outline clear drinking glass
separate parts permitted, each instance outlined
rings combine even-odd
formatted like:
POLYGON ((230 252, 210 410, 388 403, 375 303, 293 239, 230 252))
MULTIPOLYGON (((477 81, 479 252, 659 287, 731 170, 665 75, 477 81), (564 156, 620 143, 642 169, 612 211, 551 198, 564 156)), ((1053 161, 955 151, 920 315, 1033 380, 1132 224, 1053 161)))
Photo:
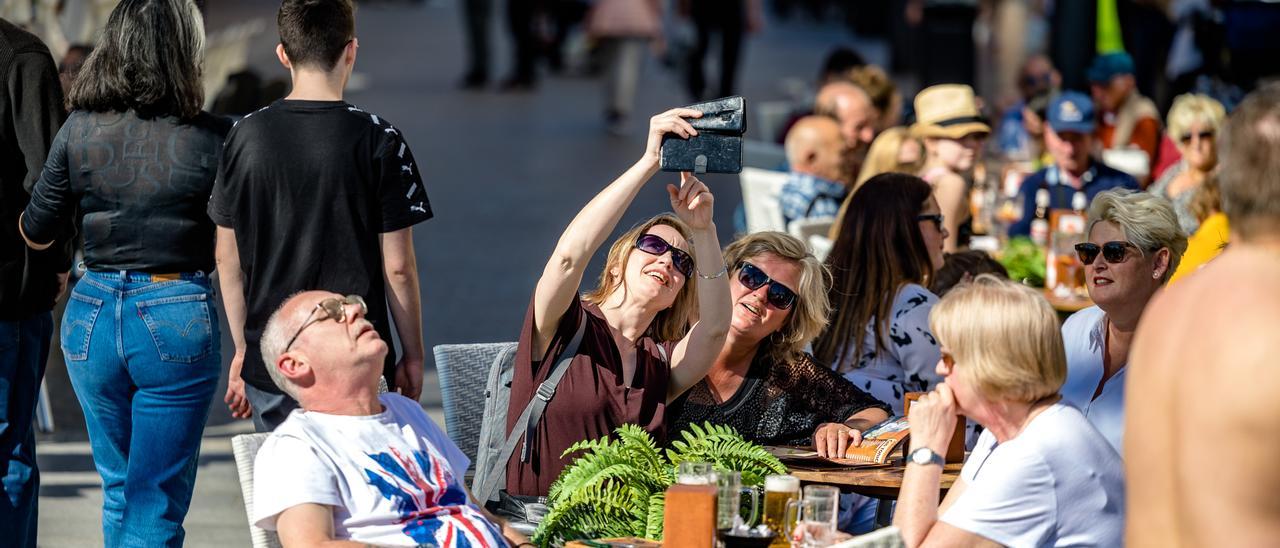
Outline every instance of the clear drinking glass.
POLYGON ((839 506, 839 490, 831 486, 811 485, 804 488, 802 500, 788 502, 786 522, 795 524, 786 534, 797 545, 804 548, 823 546, 835 532, 839 506))
POLYGON ((743 488, 740 471, 723 471, 717 473, 717 529, 722 530, 734 528, 736 518, 741 518, 743 524, 747 527, 753 526, 759 516, 759 493, 753 488, 743 488))
POLYGON ((717 483, 717 474, 712 463, 704 462, 683 462, 678 465, 677 472, 677 483, 688 485, 708 485, 715 486, 717 483))

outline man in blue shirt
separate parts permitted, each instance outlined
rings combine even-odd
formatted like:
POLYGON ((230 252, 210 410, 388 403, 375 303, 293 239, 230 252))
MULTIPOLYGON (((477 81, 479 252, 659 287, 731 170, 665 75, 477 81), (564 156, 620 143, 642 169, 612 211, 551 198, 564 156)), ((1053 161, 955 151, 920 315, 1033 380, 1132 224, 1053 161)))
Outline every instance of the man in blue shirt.
POLYGON ((781 210, 786 223, 799 219, 814 217, 835 217, 848 191, 848 182, 852 179, 846 171, 843 152, 844 142, 841 136, 839 123, 831 117, 816 115, 800 119, 787 134, 785 145, 788 160, 791 170, 780 194, 781 210))
POLYGON ((1023 217, 1009 228, 1009 236, 1027 236, 1036 210, 1035 197, 1039 189, 1046 188, 1050 196, 1049 209, 1070 209, 1075 192, 1083 192, 1087 200, 1085 206, 1101 191, 1117 188, 1141 190, 1133 177, 1108 166, 1091 156, 1095 128, 1093 104, 1089 97, 1077 92, 1069 91, 1061 94, 1050 102, 1046 118, 1045 145, 1053 159, 1053 164, 1029 176, 1022 182, 1019 195, 1023 203, 1023 217))

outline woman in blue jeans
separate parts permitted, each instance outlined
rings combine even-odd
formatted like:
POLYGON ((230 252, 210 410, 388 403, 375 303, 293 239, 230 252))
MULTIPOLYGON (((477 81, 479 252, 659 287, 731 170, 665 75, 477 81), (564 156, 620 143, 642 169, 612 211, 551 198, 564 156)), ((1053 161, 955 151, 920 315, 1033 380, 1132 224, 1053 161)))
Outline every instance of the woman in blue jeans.
POLYGON ((97 468, 104 483, 103 533, 106 546, 181 546, 184 536, 182 524, 191 500, 202 432, 218 380, 220 365, 220 333, 207 273, 214 267, 214 227, 205 211, 229 122, 202 112, 201 68, 204 40, 202 20, 193 0, 123 0, 112 12, 100 40, 67 97, 73 111, 58 134, 19 225, 29 246, 38 249, 82 231, 88 272, 73 290, 62 320, 61 343, 71 380, 83 410, 97 468))

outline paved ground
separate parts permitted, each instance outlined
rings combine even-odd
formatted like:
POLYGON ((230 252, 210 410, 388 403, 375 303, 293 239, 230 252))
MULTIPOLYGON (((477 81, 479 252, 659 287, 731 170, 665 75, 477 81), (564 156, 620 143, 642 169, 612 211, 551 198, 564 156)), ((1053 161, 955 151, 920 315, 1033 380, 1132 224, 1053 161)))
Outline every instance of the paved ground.
MULTIPOLYGON (((603 130, 600 82, 584 78, 545 78, 536 92, 525 94, 461 93, 454 87, 464 63, 457 0, 437 0, 425 4, 383 3, 362 6, 358 13, 360 90, 348 94, 348 100, 393 122, 403 131, 423 168, 436 218, 416 229, 415 243, 421 272, 426 344, 515 340, 535 279, 562 229, 587 199, 640 156, 648 114, 687 102, 677 79, 654 62, 648 63, 637 102, 637 115, 628 138, 608 137, 603 130)), ((65 369, 57 358, 49 366, 48 381, 58 432, 43 436, 38 447, 42 471, 40 546, 100 546, 100 489, 77 404, 67 382, 65 369)), ((232 421, 220 401, 215 401, 206 431, 194 501, 186 522, 188 546, 245 546, 249 542, 229 438, 252 429, 245 421, 232 421)), ((801 23, 777 23, 750 41, 743 64, 741 91, 750 101, 781 99, 783 79, 811 80, 826 50, 838 44, 856 45, 869 59, 883 61, 887 52, 876 44, 857 44, 839 27, 801 23)), ((274 29, 274 3, 263 0, 218 0, 209 8, 208 24, 215 28, 249 17, 265 17, 270 29, 274 29)), ((741 201, 736 177, 707 177, 717 199, 716 217, 723 243, 732 236, 731 211, 741 201)), ((662 185, 675 177, 659 175, 650 190, 643 191, 622 223, 624 227, 669 207, 662 185)), ((251 63, 269 77, 288 77, 273 59, 274 31, 255 39, 251 63)), ((422 403, 442 423, 434 371, 429 371, 422 403)), ((506 38, 495 20, 496 67, 506 68, 506 38)))

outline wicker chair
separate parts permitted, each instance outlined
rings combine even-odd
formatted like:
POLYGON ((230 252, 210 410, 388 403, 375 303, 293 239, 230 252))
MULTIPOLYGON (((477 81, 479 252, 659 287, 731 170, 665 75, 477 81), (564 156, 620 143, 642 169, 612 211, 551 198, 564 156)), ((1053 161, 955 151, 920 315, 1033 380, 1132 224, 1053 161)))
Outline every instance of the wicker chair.
POLYGON ((249 526, 253 548, 282 548, 278 535, 273 531, 269 531, 256 527, 253 522, 254 502, 254 468, 256 455, 270 433, 239 434, 232 439, 233 451, 249 526))
POLYGON ((486 399, 485 390, 490 368, 500 351, 514 343, 484 343, 480 344, 460 344, 438 345, 433 348, 444 408, 446 430, 450 438, 471 461, 474 469, 486 399))

